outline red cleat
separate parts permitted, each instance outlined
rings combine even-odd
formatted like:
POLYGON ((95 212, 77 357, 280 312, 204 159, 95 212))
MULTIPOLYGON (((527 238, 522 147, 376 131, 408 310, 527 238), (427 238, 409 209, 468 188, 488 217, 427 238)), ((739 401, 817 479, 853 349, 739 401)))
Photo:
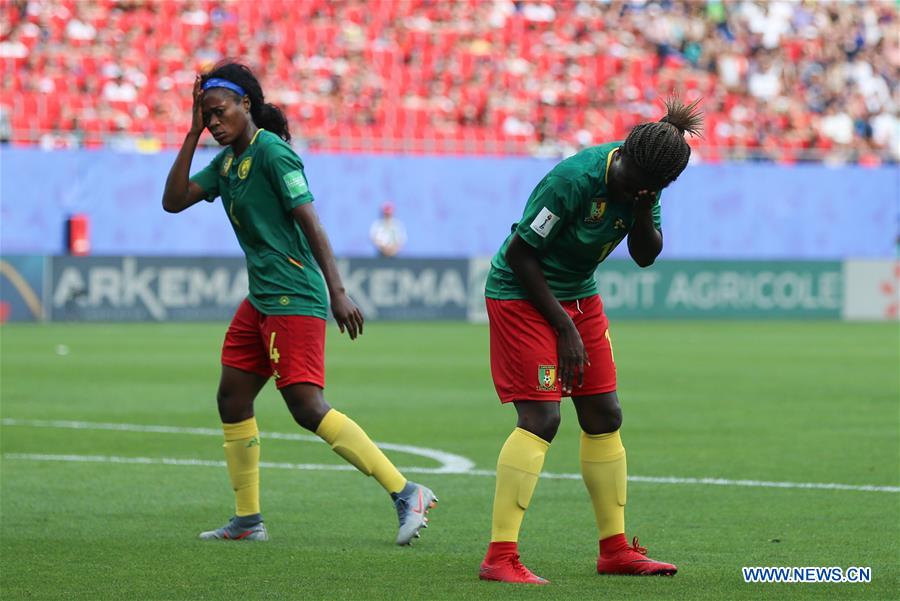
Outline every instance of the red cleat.
POLYGON ((597 574, 622 575, 660 575, 671 576, 676 574, 678 568, 674 565, 657 561, 646 557, 647 549, 638 546, 638 538, 634 537, 631 547, 627 543, 623 533, 600 541, 600 556, 597 563, 597 574))
POLYGON ((479 579, 486 580, 513 583, 536 584, 549 584, 549 581, 534 574, 519 561, 519 556, 516 542, 494 542, 490 544, 486 557, 480 566, 479 579))

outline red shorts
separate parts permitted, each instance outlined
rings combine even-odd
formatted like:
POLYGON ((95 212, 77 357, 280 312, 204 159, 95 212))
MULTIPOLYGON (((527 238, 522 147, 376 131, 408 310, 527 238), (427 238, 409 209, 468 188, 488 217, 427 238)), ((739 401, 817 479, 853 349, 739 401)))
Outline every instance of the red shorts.
MULTIPOLYGON (((562 398, 557 369, 557 335, 529 300, 501 300, 486 298, 490 327, 490 351, 492 376, 497 393, 502 403, 520 400, 558 401, 562 398)), ((585 365, 583 384, 580 388, 574 382, 572 396, 583 396, 610 392, 616 390, 616 370, 608 330, 608 323, 599 294, 574 301, 562 301, 561 305, 574 322, 580 334, 591 365, 585 365)))
POLYGON ((324 389, 324 376, 325 320, 317 317, 298 315, 266 315, 259 312, 246 298, 238 308, 226 333, 222 351, 222 364, 266 377, 274 376, 279 389, 295 383, 311 383, 324 389))

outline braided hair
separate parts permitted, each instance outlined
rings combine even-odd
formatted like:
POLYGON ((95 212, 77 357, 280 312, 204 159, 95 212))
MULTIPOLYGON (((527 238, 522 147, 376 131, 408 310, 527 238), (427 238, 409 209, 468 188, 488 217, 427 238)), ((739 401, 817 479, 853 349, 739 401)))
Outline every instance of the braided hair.
POLYGON ((684 105, 677 97, 672 96, 665 100, 667 114, 658 122, 643 123, 633 128, 622 146, 622 152, 634 161, 644 174, 650 178, 658 189, 666 187, 676 179, 688 164, 691 150, 684 137, 685 132, 698 136, 704 119, 697 107, 699 99, 688 105, 684 105))
POLYGON ((201 84, 212 78, 221 78, 236 84, 244 89, 250 101, 250 111, 253 122, 258 127, 273 132, 289 143, 291 139, 287 120, 280 108, 273 104, 265 102, 261 85, 249 67, 240 63, 226 60, 218 64, 210 71, 202 75, 201 84))

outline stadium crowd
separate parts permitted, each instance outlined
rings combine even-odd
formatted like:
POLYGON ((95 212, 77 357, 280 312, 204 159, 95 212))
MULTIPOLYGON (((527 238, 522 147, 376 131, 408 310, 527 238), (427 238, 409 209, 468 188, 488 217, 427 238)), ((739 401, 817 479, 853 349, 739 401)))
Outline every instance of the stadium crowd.
POLYGON ((9 0, 0 4, 0 63, 3 73, 0 100, 0 140, 51 147, 110 145, 149 151, 178 145, 190 119, 191 87, 195 73, 227 57, 240 57, 258 72, 272 101, 285 108, 298 144, 319 150, 496 153, 563 156, 601 140, 621 138, 634 124, 661 116, 661 97, 675 89, 688 101, 702 96, 707 128, 695 151, 702 160, 741 158, 784 161, 819 160, 873 164, 900 161, 900 40, 897 3, 892 0, 838 1, 675 1, 347 0, 9 0))

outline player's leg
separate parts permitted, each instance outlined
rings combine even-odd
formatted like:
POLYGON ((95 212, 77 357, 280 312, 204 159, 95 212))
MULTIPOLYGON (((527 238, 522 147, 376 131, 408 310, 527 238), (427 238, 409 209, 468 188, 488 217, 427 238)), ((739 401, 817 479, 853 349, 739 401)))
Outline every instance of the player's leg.
POLYGON ((303 427, 315 433, 331 446, 336 453, 363 473, 374 478, 389 493, 400 493, 408 482, 403 476, 356 422, 341 412, 332 408, 325 402, 321 389, 313 384, 299 383, 279 389, 295 421, 303 427))
POLYGON ((534 491, 548 450, 559 426, 560 416, 558 402, 533 401, 514 401, 518 416, 517 426, 505 441, 498 456, 495 496, 492 515, 492 542, 517 542, 524 515, 534 491))
POLYGON ((276 383, 294 419, 300 426, 317 434, 339 455, 363 473, 374 478, 391 496, 397 510, 400 527, 396 540, 397 544, 405 545, 418 535, 421 528, 427 527, 427 512, 437 501, 433 492, 426 487, 407 480, 354 420, 328 405, 323 396, 325 320, 302 316, 268 316, 265 327, 270 345, 270 357, 277 376, 276 383))
POLYGON ((518 416, 517 426, 506 440, 499 454, 497 465, 496 485, 492 516, 491 542, 517 542, 524 515, 534 491, 548 450, 560 423, 559 402, 514 401, 518 416))
POLYGON ((548 581, 537 576, 519 562, 518 541, 521 525, 538 481, 546 455, 559 424, 559 402, 533 401, 515 401, 518 417, 517 426, 505 441, 499 453, 496 470, 495 494, 492 508, 491 541, 480 569, 480 579, 523 583, 542 584, 548 581))
POLYGON ((490 324, 490 347, 492 376, 501 403, 513 402, 517 411, 517 426, 505 441, 500 451, 497 464, 495 492, 492 513, 491 543, 480 567, 479 578, 506 582, 542 584, 548 581, 535 575, 520 562, 517 545, 521 524, 537 483, 549 446, 558 429, 560 392, 556 377, 556 353, 555 336, 547 323, 527 301, 502 301, 487 299, 490 324))
POLYGON ((591 498, 601 542, 601 550, 609 550, 609 541, 624 539, 624 512, 627 490, 627 474, 626 455, 619 433, 621 413, 615 391, 596 395, 573 397, 581 431, 580 439, 580 460, 582 477, 591 498))
POLYGON ((235 495, 236 508, 234 517, 223 527, 201 533, 201 539, 267 540, 268 536, 260 513, 259 487, 260 436, 253 409, 254 400, 268 379, 269 369, 264 347, 258 334, 259 313, 245 300, 238 310, 227 332, 222 353, 222 369, 217 395, 218 409, 224 432, 224 449, 229 476, 235 495))
POLYGON ((600 538, 600 555, 597 566, 598 572, 604 574, 651 574, 670 575, 675 573, 676 566, 648 559, 645 555, 646 551, 637 546, 637 538, 630 547, 624 533, 624 513, 627 496, 627 473, 626 454, 619 432, 622 422, 622 414, 616 391, 615 365, 607 321, 598 296, 578 302, 579 313, 575 320, 591 362, 585 373, 584 385, 572 396, 581 429, 580 460, 583 479, 592 501, 600 538))

